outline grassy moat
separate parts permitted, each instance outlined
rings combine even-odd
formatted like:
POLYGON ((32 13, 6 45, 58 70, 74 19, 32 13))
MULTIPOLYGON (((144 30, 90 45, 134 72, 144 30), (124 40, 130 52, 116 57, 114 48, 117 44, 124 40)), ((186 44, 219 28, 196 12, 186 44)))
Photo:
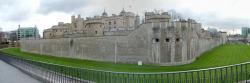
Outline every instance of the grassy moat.
POLYGON ((139 66, 131 64, 124 64, 118 63, 118 64, 107 62, 102 62, 85 60, 73 59, 57 57, 36 54, 24 52, 21 52, 19 48, 10 48, 2 49, 1 52, 7 53, 16 56, 37 61, 41 61, 56 64, 65 65, 75 67, 87 68, 92 69, 103 70, 110 71, 129 72, 161 72, 180 71, 188 70, 201 69, 215 67, 241 63, 250 61, 250 46, 241 44, 225 44, 227 45, 222 45, 213 49, 213 50, 207 52, 202 54, 196 61, 190 64, 183 65, 179 66, 165 66, 147 65, 139 66))

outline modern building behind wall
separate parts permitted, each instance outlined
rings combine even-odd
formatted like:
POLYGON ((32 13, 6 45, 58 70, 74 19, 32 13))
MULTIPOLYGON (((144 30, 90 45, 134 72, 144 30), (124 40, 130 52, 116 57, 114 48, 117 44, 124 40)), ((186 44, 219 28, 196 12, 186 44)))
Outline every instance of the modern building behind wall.
POLYGON ((4 36, 5 36, 5 32, 1 31, 0 32, 0 44, 5 43, 6 42, 4 36))
POLYGON ((240 34, 244 37, 247 37, 250 33, 250 28, 248 27, 242 27, 242 31, 240 32, 243 34, 240 34))
POLYGON ((215 34, 218 33, 217 29, 213 28, 208 28, 208 30, 211 34, 215 34))
POLYGON ((20 26, 19 24, 17 31, 17 39, 19 40, 23 38, 36 38, 34 39, 39 38, 40 38, 39 31, 36 26, 34 27, 20 27, 20 26))
MULTIPOLYGON (((0 48, 1 48, 10 47, 8 46, 14 47, 15 45, 14 46, 14 41, 11 40, 18 38, 15 36, 13 39, 12 32, 13 31, 1 31, 0 34, 0 48)), ((15 34, 17 33, 15 32, 14 32, 15 34)), ((16 41, 16 40, 15 39, 15 41, 16 41)))

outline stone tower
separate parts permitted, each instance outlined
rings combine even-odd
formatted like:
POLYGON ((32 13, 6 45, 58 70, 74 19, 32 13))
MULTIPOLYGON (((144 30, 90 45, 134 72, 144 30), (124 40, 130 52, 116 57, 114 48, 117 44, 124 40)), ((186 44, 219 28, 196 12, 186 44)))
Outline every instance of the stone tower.
POLYGON ((135 27, 139 27, 140 23, 140 17, 137 13, 135 21, 135 27))

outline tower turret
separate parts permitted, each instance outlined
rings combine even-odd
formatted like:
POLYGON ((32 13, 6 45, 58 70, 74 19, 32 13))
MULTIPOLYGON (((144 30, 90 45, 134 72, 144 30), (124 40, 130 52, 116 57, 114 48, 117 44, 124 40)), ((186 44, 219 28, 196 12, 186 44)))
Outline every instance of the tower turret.
POLYGON ((71 23, 74 23, 76 20, 74 15, 72 15, 71 18, 71 23))
POLYGON ((123 9, 120 13, 121 16, 125 16, 126 12, 124 8, 123 9))
POLYGON ((106 11, 105 10, 104 8, 104 12, 102 14, 103 17, 107 17, 108 15, 106 11))
POLYGON ((135 21, 135 27, 138 27, 140 24, 140 17, 137 13, 135 21))

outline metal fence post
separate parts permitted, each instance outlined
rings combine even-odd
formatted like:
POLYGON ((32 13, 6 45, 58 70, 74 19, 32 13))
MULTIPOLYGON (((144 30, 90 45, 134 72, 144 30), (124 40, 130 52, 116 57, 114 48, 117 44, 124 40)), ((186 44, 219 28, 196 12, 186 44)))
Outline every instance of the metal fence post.
POLYGON ((250 63, 246 63, 245 66, 246 75, 246 79, 245 82, 247 83, 248 77, 248 72, 247 65, 250 63))
POLYGON ((188 83, 188 79, 187 74, 189 72, 185 72, 185 79, 186 83, 188 83))
POLYGON ((171 73, 173 74, 173 83, 176 83, 175 78, 175 73, 171 73))
POLYGON ((192 76, 191 83, 194 83, 193 71, 192 73, 191 71, 191 78, 192 76))
POLYGON ((170 83, 169 77, 169 73, 167 73, 167 79, 168 83, 170 83))
POLYGON ((216 83, 218 83, 218 78, 217 73, 217 69, 213 69, 215 70, 215 79, 216 83))
POLYGON ((203 70, 203 82, 206 83, 206 70, 203 70))
POLYGON ((233 66, 231 66, 231 82, 233 83, 234 81, 234 77, 233 66))
POLYGON ((236 82, 238 82, 238 65, 236 65, 236 82))
POLYGON ((228 67, 226 67, 226 71, 225 80, 226 83, 228 82, 228 67))
POLYGON ((242 79, 243 77, 243 71, 242 64, 240 64, 240 81, 244 80, 242 79))
POLYGON ((222 69, 224 68, 220 68, 220 78, 221 80, 220 81, 221 83, 224 82, 223 77, 223 73, 222 69))
POLYGON ((200 83, 200 74, 198 70, 197 73, 197 82, 200 83))
POLYGON ((182 83, 182 79, 180 71, 178 74, 179 74, 179 82, 182 83))

